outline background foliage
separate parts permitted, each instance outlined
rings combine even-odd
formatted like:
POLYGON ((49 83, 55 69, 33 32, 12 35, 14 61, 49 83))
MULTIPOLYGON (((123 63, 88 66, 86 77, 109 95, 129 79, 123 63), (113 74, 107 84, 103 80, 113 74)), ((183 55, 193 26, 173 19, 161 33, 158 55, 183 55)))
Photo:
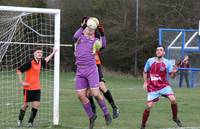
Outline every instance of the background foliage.
MULTIPOLYGON (((61 26, 61 43, 66 44, 72 44, 73 42, 72 38, 73 34, 80 25, 80 19, 84 16, 94 16, 100 19, 99 20, 104 22, 105 28, 108 44, 106 49, 102 53, 103 65, 110 70, 118 71, 133 74, 134 70, 134 64, 136 64, 136 73, 140 74, 143 68, 145 62, 147 58, 154 55, 155 47, 158 41, 158 28, 194 28, 194 29, 198 27, 198 21, 200 18, 200 9, 199 11, 200 4, 200 0, 143 0, 139 0, 139 16, 138 37, 136 40, 136 0, 68 0, 4 0, 0 0, 2 6, 3 5, 26 6, 33 7, 56 8, 60 8, 62 13, 61 26)), ((67 71, 71 70, 73 64, 73 55, 72 48, 61 48, 61 66, 62 70, 67 71)))

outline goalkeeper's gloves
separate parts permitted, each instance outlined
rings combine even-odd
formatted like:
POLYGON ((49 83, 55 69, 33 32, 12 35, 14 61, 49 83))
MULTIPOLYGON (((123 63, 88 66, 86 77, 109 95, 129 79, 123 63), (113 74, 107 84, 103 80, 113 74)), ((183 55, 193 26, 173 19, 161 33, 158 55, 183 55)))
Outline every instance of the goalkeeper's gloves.
POLYGON ((104 27, 102 22, 101 22, 98 27, 98 29, 100 33, 101 36, 104 36, 104 27))
POLYGON ((81 26, 84 30, 87 26, 87 20, 90 18, 88 16, 84 16, 81 21, 81 26))

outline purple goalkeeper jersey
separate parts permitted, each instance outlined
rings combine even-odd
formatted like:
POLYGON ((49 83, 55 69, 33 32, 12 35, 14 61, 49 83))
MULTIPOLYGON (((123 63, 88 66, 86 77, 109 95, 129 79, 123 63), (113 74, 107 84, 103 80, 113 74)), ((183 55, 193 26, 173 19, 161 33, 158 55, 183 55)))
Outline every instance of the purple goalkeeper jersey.
MULTIPOLYGON (((93 46, 96 40, 98 40, 98 38, 96 38, 92 39, 92 40, 85 36, 84 36, 83 32, 83 28, 79 28, 75 33, 74 35, 74 39, 78 40, 78 42, 75 49, 76 63, 77 67, 82 66, 87 66, 96 65, 94 54, 92 52, 93 46)), ((102 48, 105 48, 106 46, 106 39, 104 35, 102 38, 101 36, 102 44, 102 48)))

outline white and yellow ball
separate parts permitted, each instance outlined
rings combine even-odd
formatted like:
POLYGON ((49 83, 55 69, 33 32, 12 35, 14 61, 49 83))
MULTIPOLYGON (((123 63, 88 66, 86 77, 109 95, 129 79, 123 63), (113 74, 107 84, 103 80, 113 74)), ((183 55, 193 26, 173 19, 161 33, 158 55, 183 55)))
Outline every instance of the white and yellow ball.
POLYGON ((97 28, 99 24, 99 20, 98 19, 94 17, 90 17, 87 21, 87 27, 91 29, 96 29, 97 28))

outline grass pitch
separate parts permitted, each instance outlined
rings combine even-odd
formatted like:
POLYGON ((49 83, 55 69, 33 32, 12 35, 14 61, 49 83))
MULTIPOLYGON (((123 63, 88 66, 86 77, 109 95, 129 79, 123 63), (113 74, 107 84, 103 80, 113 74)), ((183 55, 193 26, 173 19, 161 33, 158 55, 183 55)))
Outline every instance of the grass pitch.
MULTIPOLYGON (((110 90, 120 110, 120 118, 113 120, 112 126, 106 127, 105 125, 103 115, 99 107, 98 108, 98 117, 96 121, 95 129, 139 129, 142 115, 143 111, 145 107, 146 97, 146 93, 142 87, 142 80, 128 77, 124 76, 108 75, 105 77, 107 86, 110 90)), ((74 87, 74 73, 61 73, 60 102, 60 125, 55 127, 50 124, 38 124, 36 129, 88 129, 88 119, 83 109, 81 104, 77 98, 74 87)), ((173 87, 177 100, 179 108, 179 116, 183 123, 183 124, 186 127, 178 129, 200 129, 200 91, 199 87, 191 89, 183 88, 179 88, 173 87)), ((172 121, 171 110, 170 104, 167 99, 161 98, 159 102, 155 104, 150 115, 147 126, 147 129, 173 129, 177 128, 176 124, 172 121)), ((1 129, 19 129, 13 125, 12 127, 1 127, 1 129)), ((112 113, 111 107, 108 102, 107 105, 111 113, 112 113)), ((13 117, 14 121, 17 119, 13 117)), ((24 126, 23 129, 27 129, 24 126)))

